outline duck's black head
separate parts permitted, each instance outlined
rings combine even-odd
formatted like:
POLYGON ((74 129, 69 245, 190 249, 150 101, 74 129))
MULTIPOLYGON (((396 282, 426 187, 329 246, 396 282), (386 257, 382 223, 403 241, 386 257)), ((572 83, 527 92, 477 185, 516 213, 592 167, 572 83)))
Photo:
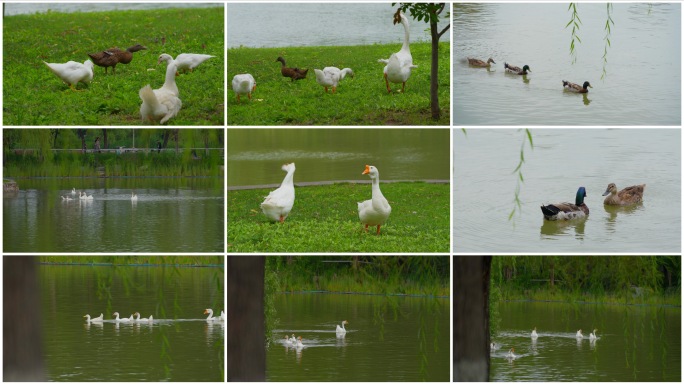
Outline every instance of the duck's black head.
POLYGON ((528 65, 524 65, 522 69, 523 71, 527 71, 531 72, 531 70, 528 65))
POLYGON ((586 80, 583 84, 583 89, 585 89, 586 91, 587 87, 589 87, 593 88, 589 82, 587 81, 586 80))
POLYGON ((580 187, 577 192, 575 205, 579 206, 583 204, 584 204, 584 199, 587 195, 586 192, 585 187, 580 187))
POLYGON ((279 62, 281 62, 284 66, 285 64, 285 60, 280 56, 274 61, 279 62))

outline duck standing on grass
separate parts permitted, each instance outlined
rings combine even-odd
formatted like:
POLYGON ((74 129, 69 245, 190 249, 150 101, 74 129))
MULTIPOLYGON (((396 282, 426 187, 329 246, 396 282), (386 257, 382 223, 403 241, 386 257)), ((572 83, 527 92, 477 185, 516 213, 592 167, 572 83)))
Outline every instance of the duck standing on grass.
POLYGON ((261 209, 268 219, 272 221, 278 221, 282 224, 289 214, 293 206, 295 199, 295 192, 293 180, 293 176, 296 169, 294 163, 282 165, 281 169, 287 173, 279 188, 269 193, 261 205, 261 209))
POLYGON ((73 61, 69 61, 66 63, 50 63, 44 62, 45 65, 58 77, 65 83, 66 83, 72 91, 78 91, 75 87, 79 82, 88 83, 92 81, 93 77, 93 62, 87 59, 84 63, 80 63, 73 61))
POLYGON ((251 74, 238 74, 233 77, 232 82, 232 87, 237 96, 237 101, 240 102, 240 95, 247 94, 249 101, 252 97, 252 92, 254 92, 256 88, 256 82, 254 78, 251 74))
POLYGON ((115 47, 113 47, 107 50, 95 53, 89 53, 88 55, 93 61, 97 65, 105 68, 105 73, 107 73, 108 66, 113 68, 113 74, 115 74, 115 68, 118 63, 124 64, 128 64, 132 61, 134 52, 147 49, 147 47, 137 44, 134 46, 130 47, 125 50, 115 47))
POLYGON ((306 78, 307 72, 308 74, 308 69, 293 68, 287 67, 284 57, 279 57, 275 60, 281 62, 281 73, 283 77, 290 77, 291 81, 298 80, 306 78))
POLYGON ((197 67, 205 61, 216 56, 204 54, 183 53, 176 56, 174 60, 176 64, 177 68, 176 76, 179 71, 191 72, 197 67))

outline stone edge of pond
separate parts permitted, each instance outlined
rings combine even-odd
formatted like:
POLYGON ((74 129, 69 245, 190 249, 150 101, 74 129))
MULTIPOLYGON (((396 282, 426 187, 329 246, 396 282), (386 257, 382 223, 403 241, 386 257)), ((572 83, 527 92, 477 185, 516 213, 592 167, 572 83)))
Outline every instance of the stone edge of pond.
MULTIPOLYGON (((337 180, 335 181, 298 182, 293 184, 297 187, 318 186, 322 186, 338 184, 371 184, 371 180, 337 180)), ((425 180, 392 180, 382 181, 381 184, 404 183, 416 183, 439 184, 450 184, 450 180, 438 179, 429 179, 425 180)), ((226 190, 231 191, 246 190, 276 188, 280 186, 280 183, 276 184, 267 184, 243 186, 228 186, 226 190)))

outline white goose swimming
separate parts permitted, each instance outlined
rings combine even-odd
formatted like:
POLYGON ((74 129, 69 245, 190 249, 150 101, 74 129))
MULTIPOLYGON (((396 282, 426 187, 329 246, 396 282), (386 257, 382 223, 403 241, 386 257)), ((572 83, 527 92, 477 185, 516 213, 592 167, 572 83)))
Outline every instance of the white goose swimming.
POLYGON ((302 338, 303 337, 299 336, 296 343, 296 347, 298 348, 302 348, 304 346, 302 342, 302 338))
POLYGON ((175 80, 175 76, 177 67, 173 59, 170 55, 163 53, 158 57, 158 64, 165 60, 167 67, 164 84, 161 88, 153 90, 149 84, 140 89, 139 93, 142 103, 140 110, 141 117, 143 121, 157 122, 163 124, 173 117, 177 115, 182 106, 182 102, 179 98, 179 92, 175 80))
POLYGON ((365 225, 365 229, 367 232, 369 226, 377 226, 377 234, 380 235, 380 228, 387 220, 391 212, 391 208, 388 202, 380 191, 379 182, 379 172, 376 167, 367 164, 363 174, 368 174, 372 181, 372 199, 358 203, 358 210, 360 221, 365 225))
POLYGON ((537 339, 538 337, 538 335, 536 331, 536 327, 535 327, 532 332, 531 334, 531 338, 533 339, 537 339))
POLYGON ((205 309, 204 314, 208 314, 209 316, 205 319, 208 321, 222 321, 222 318, 220 317, 214 317, 213 314, 213 310, 211 309, 205 309))
POLYGON ((77 193, 75 189, 76 188, 72 188, 71 194, 76 194, 77 193))
POLYGON ((50 63, 44 62, 53 73, 57 76, 73 90, 77 90, 75 87, 79 82, 88 83, 93 80, 93 61, 87 60, 83 63, 73 61, 69 61, 66 63, 50 63))
POLYGON ((295 192, 293 180, 293 176, 296 169, 295 163, 282 165, 281 169, 287 173, 279 188, 269 193, 261 205, 261 209, 268 219, 272 221, 278 221, 282 224, 289 214, 293 206, 295 199, 295 192))
POLYGON ((91 318, 89 314, 87 314, 83 317, 86 317, 86 321, 89 322, 103 322, 103 314, 102 314, 98 317, 91 318))
POLYGON ((595 341, 597 338, 596 333, 597 329, 594 329, 592 333, 591 331, 589 338, 590 338, 590 341, 595 341))
POLYGON ((508 359, 516 359, 518 356, 514 354, 514 348, 511 348, 507 354, 506 357, 508 359))
POLYGON ((348 324, 348 322, 349 321, 345 320, 341 323, 341 326, 339 325, 336 326, 336 333, 346 334, 345 324, 348 324))
POLYGON ((138 196, 134 193, 132 191, 131 196, 131 201, 136 201, 138 200, 138 196))
POLYGON ((254 78, 251 74, 238 74, 233 77, 232 82, 232 87, 237 96, 237 101, 240 102, 240 95, 246 94, 251 101, 252 96, 252 92, 254 92, 256 88, 256 82, 254 78))
POLYGON ((394 24, 400 22, 403 26, 405 31, 403 44, 401 50, 392 54, 389 59, 381 59, 377 61, 387 64, 383 70, 385 80, 388 93, 392 93, 388 82, 397 83, 402 83, 402 94, 404 91, 406 82, 410 76, 412 68, 417 68, 417 66, 412 64, 412 56, 410 52, 409 39, 409 24, 407 19, 401 10, 398 9, 394 16, 394 24))
POLYGON ((119 318, 119 314, 118 312, 114 312, 112 316, 115 316, 115 319, 113 319, 117 322, 130 322, 132 317, 132 315, 131 314, 131 318, 119 318))
POLYGON ((582 338, 584 337, 582 333, 581 329, 579 329, 576 334, 576 338, 582 338))

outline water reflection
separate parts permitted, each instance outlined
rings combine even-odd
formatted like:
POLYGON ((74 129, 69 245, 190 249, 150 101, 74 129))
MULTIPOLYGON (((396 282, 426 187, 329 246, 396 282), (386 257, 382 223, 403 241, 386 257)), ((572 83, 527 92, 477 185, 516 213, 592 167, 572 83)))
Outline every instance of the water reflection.
POLYGON ((558 220, 552 221, 544 219, 540 229, 541 239, 544 240, 554 239, 560 236, 571 236, 573 232, 575 237, 579 239, 583 239, 587 218, 582 219, 564 220, 558 220))

